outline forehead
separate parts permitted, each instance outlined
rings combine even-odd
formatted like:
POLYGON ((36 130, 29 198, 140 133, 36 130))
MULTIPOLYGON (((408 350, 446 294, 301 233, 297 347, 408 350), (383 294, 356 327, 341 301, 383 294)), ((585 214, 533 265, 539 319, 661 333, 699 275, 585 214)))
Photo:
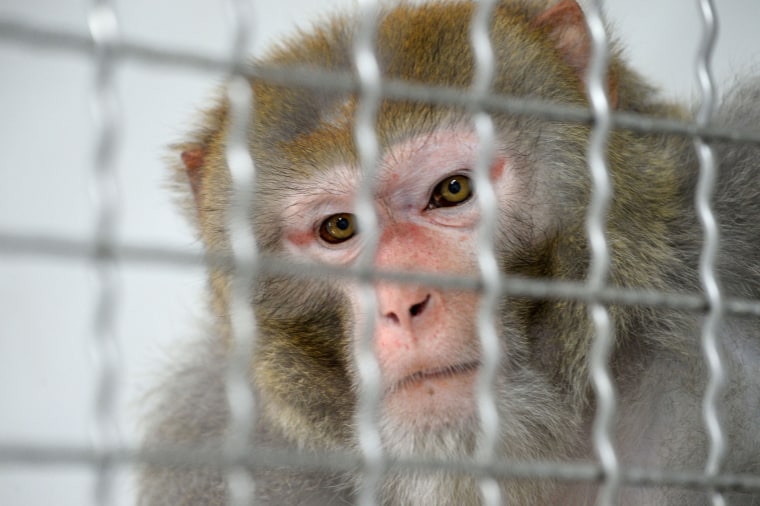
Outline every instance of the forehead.
MULTIPOLYGON (((337 166, 345 166, 356 172, 361 166, 356 136, 356 101, 349 98, 325 110, 319 116, 315 127, 292 138, 264 145, 254 146, 254 154, 264 177, 271 175, 278 177, 284 176, 293 181, 306 181, 326 172, 330 172, 337 166)), ((389 167, 395 159, 419 157, 433 149, 453 142, 456 135, 460 136, 469 129, 469 115, 455 110, 408 103, 396 103, 386 100, 379 107, 373 131, 380 152, 376 170, 389 167)))
MULTIPOLYGON (((466 122, 443 122, 433 125, 420 125, 418 130, 411 128, 396 131, 378 130, 377 139, 381 150, 376 164, 368 169, 373 173, 375 186, 381 186, 391 178, 402 176, 407 172, 415 172, 416 168, 427 164, 432 157, 440 160, 460 158, 478 150, 478 137, 466 122)), ((344 181, 360 179, 366 168, 361 165, 353 138, 354 132, 352 126, 348 125, 340 132, 333 132, 331 126, 324 131, 314 133, 307 139, 310 143, 295 151, 289 151, 287 160, 289 187, 297 191, 307 190, 314 181, 328 179, 340 185, 344 181), (351 141, 345 145, 337 141, 338 136, 351 135, 351 141)), ((281 181, 283 175, 280 171, 272 175, 281 181)))
MULTIPOLYGON (((480 145, 478 137, 472 129, 465 125, 456 125, 402 138, 397 142, 383 147, 377 165, 372 168, 374 180, 372 184, 380 193, 389 187, 407 183, 409 179, 417 178, 421 167, 429 166, 432 159, 442 163, 449 159, 453 164, 463 160, 474 160, 480 145)), ((335 158, 334 162, 317 167, 313 160, 303 162, 313 170, 299 170, 302 177, 290 180, 281 193, 290 201, 294 195, 308 196, 327 193, 337 198, 353 196, 361 182, 363 171, 358 161, 352 158, 346 159, 335 158)))
MULTIPOLYGON (((305 180, 317 173, 328 171, 341 162, 356 167, 358 158, 355 137, 355 118, 361 98, 345 89, 254 81, 255 98, 253 148, 255 159, 265 176, 273 174, 292 180, 305 180)), ((380 17, 375 46, 375 54, 383 79, 454 89, 466 90, 472 86, 473 59, 469 38, 472 3, 454 2, 443 8, 438 3, 386 9, 380 17)), ((267 65, 335 72, 347 78, 355 75, 354 38, 357 23, 349 18, 336 18, 317 26, 311 32, 302 32, 272 51, 263 63, 267 65)), ((547 87, 545 75, 535 82, 525 70, 525 62, 544 61, 537 55, 546 49, 534 41, 524 15, 517 6, 500 5, 494 12, 492 30, 498 52, 493 92, 528 96, 547 87), (515 47, 521 48, 519 54, 512 54, 515 47)), ((383 150, 421 134, 429 133, 440 127, 460 123, 469 117, 464 109, 405 100, 385 99, 379 104, 376 121, 371 125, 383 150)))

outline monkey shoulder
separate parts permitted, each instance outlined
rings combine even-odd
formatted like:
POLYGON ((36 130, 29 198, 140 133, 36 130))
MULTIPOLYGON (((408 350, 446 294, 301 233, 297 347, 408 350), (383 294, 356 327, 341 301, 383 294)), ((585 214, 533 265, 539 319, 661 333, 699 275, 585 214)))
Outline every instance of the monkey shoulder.
MULTIPOLYGON (((143 446, 147 451, 160 456, 162 448, 185 450, 208 454, 212 459, 221 454, 229 421, 229 411, 225 385, 228 362, 220 338, 208 337, 188 344, 187 353, 174 363, 162 382, 146 396, 146 435, 143 446)), ((227 503, 227 486, 225 472, 213 466, 196 466, 162 462, 145 466, 139 478, 138 506, 168 506, 184 505, 222 506, 227 503)), ((261 467, 253 473, 255 480, 255 503, 259 505, 284 505, 351 504, 348 497, 349 487, 340 476, 321 472, 298 472, 284 469, 261 467)), ((252 452, 259 446, 267 446, 279 449, 296 449, 278 431, 258 416, 250 437, 252 452)))
MULTIPOLYGON (((171 364, 158 386, 149 392, 144 398, 146 427, 143 446, 146 451, 160 454, 162 448, 178 448, 199 449, 201 445, 210 449, 219 447, 227 421, 227 406, 225 401, 223 377, 223 361, 219 348, 211 338, 193 343, 192 352, 181 355, 171 364)), ((186 505, 204 504, 214 506, 225 504, 225 484, 223 475, 211 469, 184 467, 178 465, 150 464, 140 471, 138 505, 143 506, 186 505)))
MULTIPOLYGON (((760 172, 760 143, 717 141, 712 143, 718 172, 714 198, 714 208, 719 220, 721 236, 721 277, 728 294, 736 297, 756 298, 760 297, 760 239, 760 172)), ((739 79, 725 96, 713 121, 716 126, 726 127, 741 133, 760 133, 760 76, 739 79)), ((756 338, 760 340, 760 331, 755 329, 756 338)))

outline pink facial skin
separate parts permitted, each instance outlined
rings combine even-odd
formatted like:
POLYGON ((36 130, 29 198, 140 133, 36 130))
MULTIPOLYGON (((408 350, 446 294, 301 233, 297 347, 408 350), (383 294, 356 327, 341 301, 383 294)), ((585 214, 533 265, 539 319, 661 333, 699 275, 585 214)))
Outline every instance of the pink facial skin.
MULTIPOLYGON (((384 392, 384 415, 419 429, 431 428, 473 416, 475 411, 474 384, 480 364, 479 342, 475 326, 479 297, 472 292, 381 281, 375 284, 378 311, 375 321, 374 348, 382 373, 384 392)), ((379 242, 375 257, 375 268, 381 271, 408 271, 420 273, 472 276, 478 272, 475 247, 480 210, 476 191, 463 202, 447 207, 430 207, 431 196, 441 181, 451 176, 467 176, 473 181, 479 143, 475 134, 466 130, 445 130, 414 138, 393 147, 384 154, 378 169, 375 205, 379 227, 379 242)), ((287 251, 298 258, 338 265, 349 265, 357 259, 363 245, 360 232, 344 242, 330 244, 321 238, 319 230, 326 218, 339 213, 352 213, 360 176, 357 168, 337 166, 310 182, 309 187, 294 194, 286 204, 284 243, 287 251)), ((492 164, 490 177, 497 195, 508 195, 513 182, 508 160, 498 153, 492 164)), ((353 304, 355 328, 360 328, 365 318, 352 286, 346 286, 353 304)))

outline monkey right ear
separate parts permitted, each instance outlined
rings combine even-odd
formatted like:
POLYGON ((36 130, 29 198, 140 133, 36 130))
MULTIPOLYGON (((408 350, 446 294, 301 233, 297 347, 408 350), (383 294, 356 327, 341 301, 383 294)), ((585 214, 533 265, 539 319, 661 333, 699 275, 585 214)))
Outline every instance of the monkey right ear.
MULTIPOLYGON (((584 13, 578 3, 574 0, 561 0, 537 17, 534 21, 534 26, 547 31, 566 62, 575 69, 582 81, 586 81, 585 77, 591 56, 591 38, 586 25, 584 13)), ((616 107, 618 102, 617 89, 617 77, 611 68, 608 68, 607 83, 608 97, 612 108, 616 107)))
POLYGON ((180 156, 185 168, 185 172, 191 187, 196 209, 200 209, 200 197, 202 178, 202 171, 206 155, 206 147, 199 144, 194 144, 185 146, 180 156))

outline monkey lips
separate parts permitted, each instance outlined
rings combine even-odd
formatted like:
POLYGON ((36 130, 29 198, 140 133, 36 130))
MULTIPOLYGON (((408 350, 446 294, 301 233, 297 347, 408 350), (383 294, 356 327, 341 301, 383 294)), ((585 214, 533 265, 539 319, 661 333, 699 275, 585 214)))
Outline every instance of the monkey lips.
POLYGON ((420 429, 433 429, 454 424, 470 418, 475 415, 475 386, 480 365, 478 360, 460 362, 449 365, 417 369, 391 384, 384 392, 384 404, 387 416, 408 422, 412 427, 420 429))

